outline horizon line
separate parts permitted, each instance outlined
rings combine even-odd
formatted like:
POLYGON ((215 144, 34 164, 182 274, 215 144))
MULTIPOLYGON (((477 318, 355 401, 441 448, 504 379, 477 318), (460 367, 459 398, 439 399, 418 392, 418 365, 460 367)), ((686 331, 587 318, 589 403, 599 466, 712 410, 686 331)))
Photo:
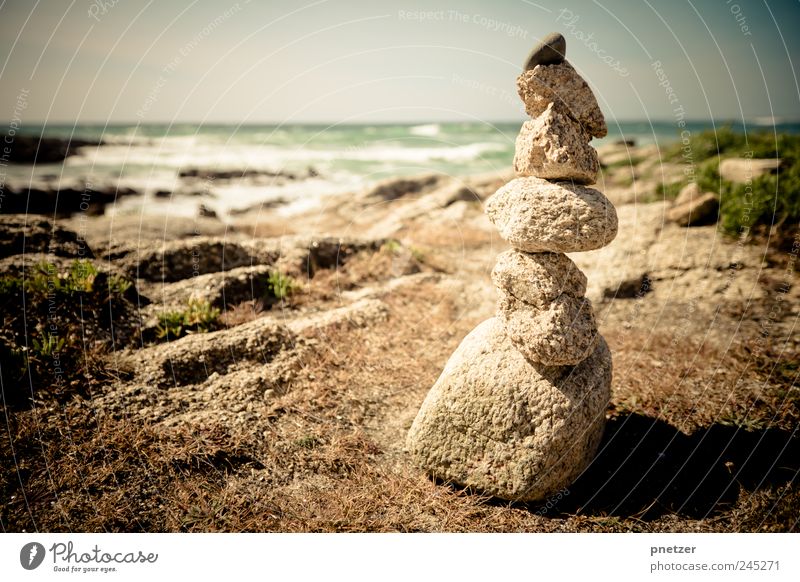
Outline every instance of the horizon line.
MULTIPOLYGON (((451 120, 432 120, 421 119, 416 121, 396 120, 386 120, 370 122, 316 121, 295 121, 291 122, 279 121, 204 121, 193 120, 171 121, 166 120, 145 122, 135 121, 82 121, 78 122, 61 120, 54 121, 40 120, 31 120, 17 128, 21 130, 28 126, 56 125, 61 126, 79 126, 84 125, 107 126, 130 126, 167 125, 230 126, 234 125, 247 126, 270 125, 303 126, 301 125, 316 126, 326 125, 331 126, 406 125, 449 124, 484 124, 489 125, 523 123, 527 119, 491 119, 483 121, 451 120)), ((713 123, 723 125, 731 123, 759 125, 763 126, 787 124, 800 124, 800 118, 770 118, 770 116, 757 116, 748 119, 732 118, 684 118, 685 123, 713 123)), ((674 118, 653 119, 647 118, 616 118, 611 120, 607 118, 606 122, 608 126, 617 123, 643 123, 662 124, 669 123, 679 127, 674 118)), ((12 119, 1 122, 5 125, 10 125, 12 119)))

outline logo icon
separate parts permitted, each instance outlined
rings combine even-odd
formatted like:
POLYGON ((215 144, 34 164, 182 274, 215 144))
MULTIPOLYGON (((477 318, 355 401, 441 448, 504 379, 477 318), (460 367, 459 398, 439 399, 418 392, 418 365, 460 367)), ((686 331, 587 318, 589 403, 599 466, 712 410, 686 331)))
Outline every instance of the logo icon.
POLYGON ((33 570, 40 566, 45 557, 45 549, 43 545, 37 542, 30 542, 23 546, 20 552, 20 562, 23 568, 27 570, 33 570))

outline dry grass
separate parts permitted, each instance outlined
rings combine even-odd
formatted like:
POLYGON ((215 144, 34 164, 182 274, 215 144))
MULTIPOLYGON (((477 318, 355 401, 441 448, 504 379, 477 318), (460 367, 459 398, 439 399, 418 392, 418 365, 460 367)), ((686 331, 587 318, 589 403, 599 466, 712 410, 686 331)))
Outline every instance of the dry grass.
POLYGON ((264 309, 264 305, 262 301, 258 299, 255 299, 242 302, 224 310, 220 317, 220 321, 227 327, 232 327, 243 324, 263 316, 264 309))
MULTIPOLYGON (((411 465, 403 449, 405 434, 424 397, 458 343, 479 321, 462 318, 457 297, 434 281, 414 282, 384 295, 389 317, 362 327, 345 323, 307 331, 298 372, 261 405, 259 420, 234 431, 218 419, 205 424, 168 426, 143 424, 132 410, 129 418, 104 417, 93 407, 93 391, 113 389, 114 378, 104 378, 83 397, 75 396, 61 407, 43 400, 30 410, 2 410, 9 428, 0 437, 0 496, 0 527, 10 531, 538 531, 796 531, 800 504, 798 439, 786 440, 797 425, 798 402, 791 397, 791 368, 775 382, 774 354, 765 349, 756 354, 729 350, 696 334, 645 333, 610 323, 605 333, 615 357, 614 393, 606 441, 596 462, 555 507, 511 505, 433 482, 411 465)), ((320 270, 295 299, 300 309, 326 309, 339 304, 343 294, 432 267, 406 249, 387 248, 355 256, 337 270, 320 270)), ((249 302, 227 312, 228 326, 260 315, 249 302)))

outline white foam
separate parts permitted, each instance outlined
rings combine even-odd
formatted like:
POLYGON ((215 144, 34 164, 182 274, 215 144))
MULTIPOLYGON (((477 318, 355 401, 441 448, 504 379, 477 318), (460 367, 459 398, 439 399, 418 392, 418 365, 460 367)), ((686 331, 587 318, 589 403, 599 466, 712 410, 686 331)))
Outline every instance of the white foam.
POLYGON ((390 161, 422 163, 428 161, 466 161, 480 158, 483 154, 504 149, 502 144, 485 142, 456 146, 432 147, 407 147, 400 145, 372 145, 365 147, 347 147, 339 149, 293 149, 263 145, 242 145, 238 144, 218 145, 200 144, 192 139, 175 138, 181 140, 158 146, 130 145, 109 145, 87 149, 79 155, 69 157, 65 162, 66 167, 91 166, 144 166, 178 168, 196 167, 207 168, 251 169, 275 171, 289 165, 342 161, 390 161))
POLYGON ((441 130, 441 126, 438 124, 425 124, 412 127, 408 130, 411 134, 419 136, 435 136, 439 134, 441 130))

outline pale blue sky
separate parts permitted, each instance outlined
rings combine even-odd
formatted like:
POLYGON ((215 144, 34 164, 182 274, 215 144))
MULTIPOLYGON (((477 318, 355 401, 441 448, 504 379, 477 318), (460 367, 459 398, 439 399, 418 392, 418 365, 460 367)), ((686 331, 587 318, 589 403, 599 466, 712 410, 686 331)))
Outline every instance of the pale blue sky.
POLYGON ((681 105, 689 119, 735 119, 771 116, 800 120, 797 68, 800 64, 800 1, 764 2, 745 0, 593 1, 505 0, 359 0, 279 0, 168 2, 122 0, 4 1, 0 6, 0 119, 10 120, 17 113, 27 122, 160 122, 164 121, 265 122, 472 120, 519 120, 523 117, 513 84, 527 52, 540 36, 557 29, 567 37, 567 56, 594 89, 607 118, 672 120, 674 107, 681 105), (672 105, 661 82, 675 90, 672 105), (661 78, 651 65, 661 61, 661 78))

